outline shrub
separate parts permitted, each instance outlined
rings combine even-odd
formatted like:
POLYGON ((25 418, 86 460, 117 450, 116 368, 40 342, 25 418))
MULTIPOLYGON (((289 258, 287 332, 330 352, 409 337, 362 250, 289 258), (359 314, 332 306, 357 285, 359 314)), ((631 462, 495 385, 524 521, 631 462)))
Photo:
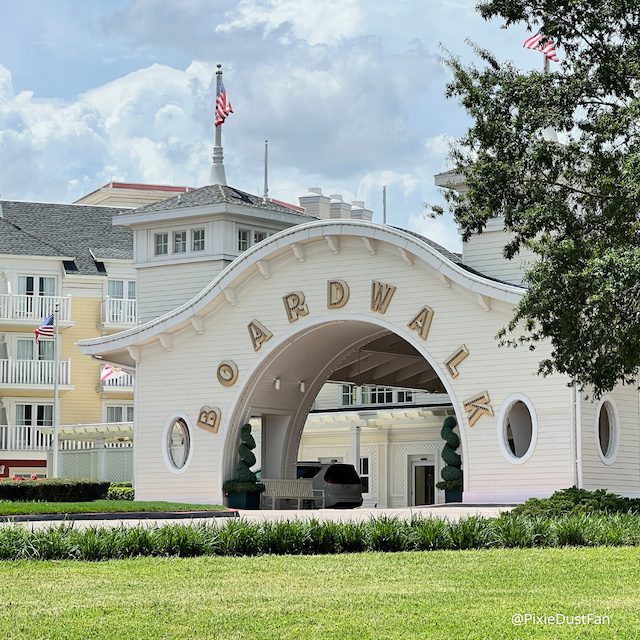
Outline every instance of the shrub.
POLYGON ((73 502, 90 501, 106 498, 110 483, 88 478, 49 478, 47 479, 13 481, 15 480, 0 480, 0 500, 19 501, 73 502))
POLYGON ((530 516, 554 516, 585 513, 590 514, 625 513, 640 513, 640 499, 631 499, 600 489, 592 491, 573 487, 558 491, 548 498, 544 499, 533 498, 511 510, 513 514, 530 516))
POLYGON ((507 515, 493 520, 473 517, 454 522, 429 518, 403 521, 392 518, 373 519, 367 522, 336 522, 302 521, 252 522, 236 519, 222 523, 193 525, 175 524, 158 527, 134 527, 77 529, 67 524, 44 529, 30 529, 20 526, 0 526, 0 560, 25 559, 53 560, 70 559, 94 561, 142 556, 171 557, 191 557, 209 555, 243 556, 265 554, 304 554, 376 551, 387 552, 421 550, 525 547, 546 546, 595 546, 599 545, 640 546, 640 517, 629 514, 599 515, 578 514, 547 519, 507 515))
POLYGON ((108 490, 106 498, 109 500, 134 500, 135 495, 135 491, 131 484, 132 483, 111 483, 108 490))
POLYGON ((449 523, 444 520, 430 517, 428 518, 415 518, 412 522, 412 526, 414 530, 415 543, 416 549, 425 551, 450 549, 452 545, 450 534, 449 523))

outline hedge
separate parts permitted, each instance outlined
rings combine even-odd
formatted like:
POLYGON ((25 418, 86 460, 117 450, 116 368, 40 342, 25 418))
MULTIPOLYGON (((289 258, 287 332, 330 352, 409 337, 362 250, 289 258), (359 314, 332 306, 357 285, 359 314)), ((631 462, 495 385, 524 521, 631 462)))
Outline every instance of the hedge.
POLYGON ((123 482, 121 483, 111 483, 108 490, 107 497, 108 500, 129 500, 133 501, 135 496, 135 491, 130 482, 123 482))
POLYGON ((547 517, 574 514, 583 514, 640 513, 640 499, 627 498, 603 489, 591 491, 574 487, 557 491, 548 498, 541 499, 533 498, 514 508, 513 513, 518 515, 547 517))
POLYGON ((0 527, 0 560, 27 559, 53 560, 72 559, 92 561, 146 556, 167 557, 224 556, 251 556, 263 554, 291 555, 366 552, 384 552, 576 546, 640 546, 640 518, 627 514, 604 516, 579 515, 556 518, 531 518, 506 514, 498 518, 491 519, 472 517, 455 522, 432 518, 418 518, 408 521, 384 517, 363 522, 321 522, 316 520, 298 521, 254 522, 235 519, 216 524, 189 525, 173 524, 159 527, 77 528, 67 524, 45 529, 32 529, 15 525, 0 527))
POLYGON ((4 479, 0 480, 0 500, 23 501, 70 502, 91 501, 106 498, 110 483, 88 478, 48 478, 35 480, 14 480, 4 479))

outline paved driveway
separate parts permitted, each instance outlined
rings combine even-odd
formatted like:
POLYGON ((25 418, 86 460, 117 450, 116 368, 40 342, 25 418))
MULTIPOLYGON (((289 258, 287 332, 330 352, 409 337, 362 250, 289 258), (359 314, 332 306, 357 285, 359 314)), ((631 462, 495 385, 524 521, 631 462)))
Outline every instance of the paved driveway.
MULTIPOLYGON (((473 506, 440 506, 432 506, 390 509, 381 509, 363 508, 347 510, 329 509, 299 510, 239 510, 239 516, 249 521, 298 520, 315 518, 322 521, 361 521, 385 516, 406 519, 414 517, 430 517, 454 520, 474 515, 494 517, 505 511, 510 510, 512 506, 481 505, 473 506)), ((229 519, 225 518, 163 519, 138 519, 93 520, 82 520, 74 521, 73 525, 78 528, 99 527, 140 526, 149 527, 173 524, 208 523, 223 524, 229 519)), ((30 528, 39 529, 59 526, 61 521, 33 521, 18 524, 30 528)), ((0 526, 6 526, 12 523, 0 523, 0 526)))

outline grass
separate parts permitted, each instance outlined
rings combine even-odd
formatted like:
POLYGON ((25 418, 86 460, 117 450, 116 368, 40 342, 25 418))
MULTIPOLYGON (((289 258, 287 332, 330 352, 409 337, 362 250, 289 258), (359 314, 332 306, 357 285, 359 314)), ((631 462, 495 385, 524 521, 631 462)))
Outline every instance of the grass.
POLYGON ((121 500, 98 500, 86 502, 38 502, 0 501, 0 516, 40 514, 107 513, 134 512, 146 511, 150 512, 165 511, 197 511, 223 510, 227 508, 219 505, 200 505, 165 502, 152 502, 121 500))
POLYGON ((143 558, 92 563, 68 561, 56 562, 13 561, 0 563, 0 638, 37 640, 131 639, 281 639, 409 639, 413 638, 514 640, 534 638, 636 638, 640 623, 640 575, 637 548, 589 548, 446 551, 388 554, 374 553, 327 556, 272 556, 229 558, 143 558), (611 625, 512 626, 511 618, 515 613, 610 615, 611 625))

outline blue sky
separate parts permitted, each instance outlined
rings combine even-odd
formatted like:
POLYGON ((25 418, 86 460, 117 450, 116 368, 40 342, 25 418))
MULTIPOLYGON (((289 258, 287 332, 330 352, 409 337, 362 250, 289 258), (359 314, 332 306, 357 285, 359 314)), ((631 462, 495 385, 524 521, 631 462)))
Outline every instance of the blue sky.
POLYGON ((346 198, 363 199, 381 220, 382 184, 388 185, 389 223, 419 231, 455 250, 459 247, 456 230, 448 217, 434 221, 423 217, 423 203, 442 202, 433 184, 433 174, 447 168, 448 141, 463 134, 468 123, 462 109, 443 97, 448 74, 441 61, 441 46, 467 60, 473 59, 465 38, 492 49, 499 58, 512 60, 525 70, 540 65, 539 55, 522 49, 525 28, 501 29, 499 23, 485 23, 474 11, 475 0, 401 0, 391 3, 374 0, 111 0, 107 3, 79 0, 0 0, 0 191, 3 198, 66 202, 113 180, 202 186, 207 181, 212 139, 212 92, 216 62, 224 64, 226 86, 235 110, 223 128, 227 182, 254 193, 261 192, 263 142, 270 139, 270 195, 293 202, 311 186, 321 186, 325 193, 343 193, 346 198))

